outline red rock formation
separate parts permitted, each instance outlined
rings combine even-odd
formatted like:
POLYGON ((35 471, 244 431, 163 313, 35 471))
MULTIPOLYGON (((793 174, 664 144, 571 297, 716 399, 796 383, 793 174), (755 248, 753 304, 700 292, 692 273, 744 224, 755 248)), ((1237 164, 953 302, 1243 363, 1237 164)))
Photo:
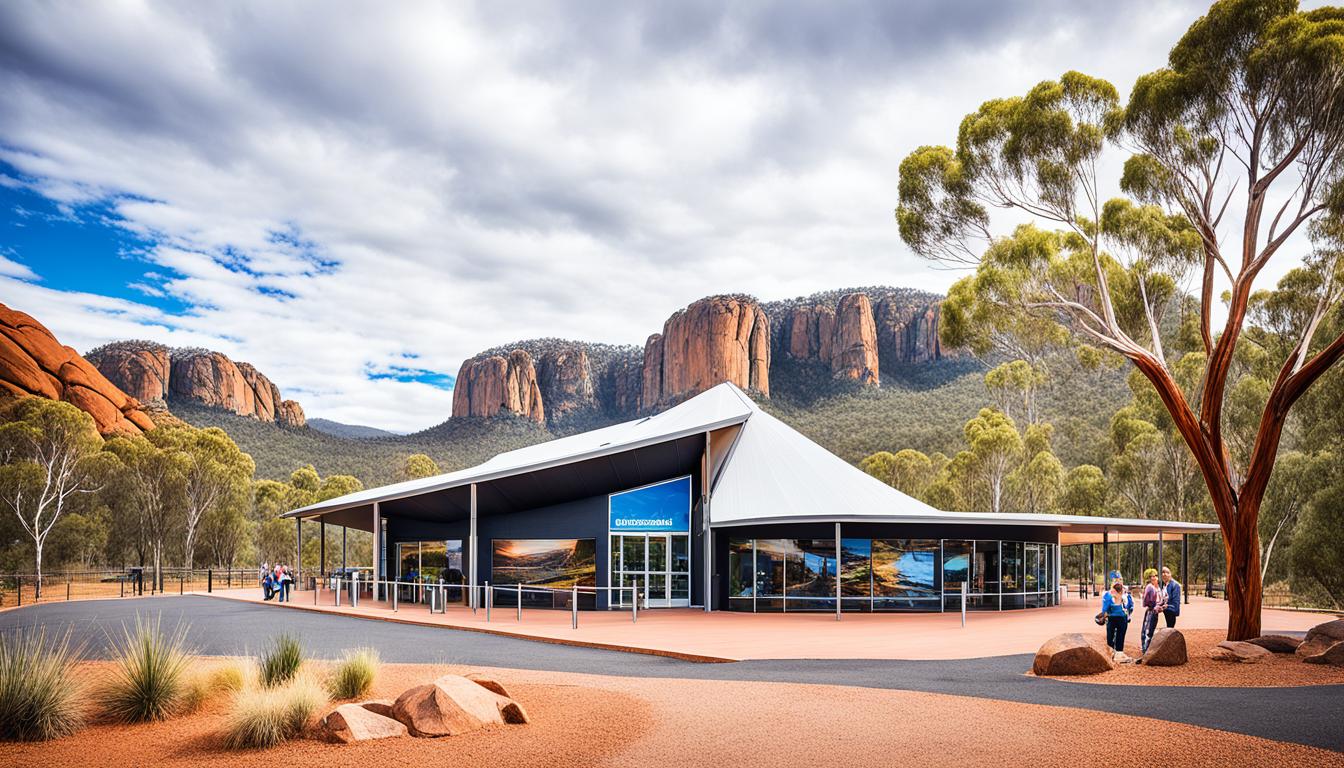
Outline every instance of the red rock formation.
POLYGON ((782 348, 787 355, 793 359, 829 361, 833 357, 832 348, 836 317, 834 308, 826 305, 815 305, 793 309, 789 315, 782 330, 783 335, 782 348))
POLYGON ((541 355, 537 362, 538 383, 546 416, 553 420, 563 418, 578 412, 595 408, 597 404, 590 360, 584 347, 574 345, 541 355))
POLYGON ((255 393, 236 364, 221 353, 202 350, 175 350, 172 359, 170 378, 170 396, 210 407, 224 409, 243 416, 252 416, 256 414, 255 393))
POLYGON ((276 420, 278 404, 282 401, 278 387, 249 363, 239 362, 236 365, 248 387, 252 390, 252 401, 254 405, 251 415, 262 421, 270 422, 276 420))
POLYGON ((909 307, 892 297, 886 297, 879 302, 875 312, 879 354, 884 365, 911 364, 936 361, 944 357, 939 338, 939 307, 937 303, 909 307))
POLYGON ((643 390, 643 358, 617 358, 611 362, 606 375, 608 380, 605 407, 608 412, 615 415, 628 415, 636 413, 640 407, 641 394, 643 390))
POLYGON ((766 315, 755 301, 739 297, 717 296, 700 300, 672 316, 665 324, 661 337, 651 337, 646 346, 641 404, 644 409, 650 409, 678 402, 726 381, 769 395, 770 329, 766 315))
POLYGON ((879 385, 879 371, 876 329, 870 299, 863 293, 853 293, 842 298, 836 311, 834 332, 831 350, 830 364, 833 376, 857 381, 869 385, 879 385))
POLYGON ((535 368, 531 355, 523 349, 511 351, 508 356, 494 355, 469 359, 461 365, 454 387, 453 416, 492 417, 506 411, 538 423, 545 423, 545 411, 535 368))
POLYGON ((70 347, 62 346, 51 332, 30 316, 0 304, 0 396, 9 397, 39 396, 69 402, 91 414, 100 433, 132 435, 154 428, 154 422, 135 398, 128 396, 70 347))
POLYGON ((289 428, 300 428, 306 426, 306 416, 300 404, 293 400, 281 400, 277 408, 276 420, 281 426, 289 428))
POLYGON ((146 404, 163 404, 166 400, 169 390, 168 384, 170 375, 170 349, 164 345, 151 342, 130 341, 111 344, 100 347, 88 353, 85 358, 122 391, 146 404))

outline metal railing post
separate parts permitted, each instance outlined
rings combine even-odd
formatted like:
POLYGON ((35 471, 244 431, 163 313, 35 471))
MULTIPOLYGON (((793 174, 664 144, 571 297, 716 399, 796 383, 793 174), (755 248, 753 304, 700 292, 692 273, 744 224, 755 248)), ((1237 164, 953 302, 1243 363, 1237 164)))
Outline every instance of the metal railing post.
POLYGON ((484 597, 486 617, 486 621, 489 622, 491 617, 492 593, 489 581, 484 581, 484 597))
POLYGON ((516 585, 517 595, 517 608, 516 621, 520 622, 522 614, 522 584, 516 585))
POLYGON ((963 581, 961 587, 961 624, 963 628, 966 623, 967 602, 968 592, 968 585, 966 581, 963 581))
POLYGON ((397 613, 398 607, 398 600, 399 584, 395 581, 391 583, 392 587, 391 591, 392 599, 392 610, 397 613))
POLYGON ((67 577, 66 601, 70 601, 71 597, 71 584, 72 580, 71 577, 67 577))
POLYGON ((637 586, 632 586, 632 623, 637 623, 638 611, 638 590, 637 586))
POLYGON ((124 589, 125 581, 123 577, 118 579, 120 590, 119 597, 124 597, 124 589))
POLYGON ((572 588, 572 628, 577 630, 578 624, 578 587, 576 583, 572 588))
POLYGON ((207 573, 207 593, 212 593, 213 581, 213 570, 208 568, 207 573))

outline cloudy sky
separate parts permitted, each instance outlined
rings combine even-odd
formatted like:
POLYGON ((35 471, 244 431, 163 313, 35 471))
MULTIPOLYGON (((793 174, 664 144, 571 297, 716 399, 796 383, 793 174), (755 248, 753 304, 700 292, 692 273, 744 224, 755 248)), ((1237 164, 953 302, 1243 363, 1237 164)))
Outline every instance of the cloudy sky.
POLYGON ((1108 78, 1124 91, 1137 75, 1163 65, 1166 51, 1207 4, 1171 2, 962 2, 634 3, 284 3, 14 2, 0 4, 0 299, 33 315, 79 351, 124 337, 209 347, 254 364, 315 416, 405 431, 437 424, 450 414, 452 376, 466 356, 507 341, 544 335, 638 345, 673 311, 706 294, 745 291, 768 301, 839 287, 886 284, 942 291, 959 274, 931 268, 901 245, 893 219, 898 162, 919 144, 953 143, 958 120, 987 98, 1016 94, 1072 68, 1108 78))

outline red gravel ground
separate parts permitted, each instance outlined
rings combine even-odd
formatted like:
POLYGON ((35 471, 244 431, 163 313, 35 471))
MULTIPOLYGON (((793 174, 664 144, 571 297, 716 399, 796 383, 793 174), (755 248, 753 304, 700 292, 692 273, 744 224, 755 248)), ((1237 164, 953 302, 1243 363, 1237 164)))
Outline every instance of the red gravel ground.
MULTIPOLYGON (((1187 645, 1188 664, 1175 667, 1149 667, 1137 664, 1122 664, 1114 670, 1095 675, 1058 678, 1076 682, 1129 685, 1243 687, 1281 687, 1344 684, 1344 667, 1303 663, 1295 654, 1273 654, 1260 662, 1251 664, 1214 661, 1208 656, 1211 649, 1226 638, 1226 633, 1220 630, 1183 630, 1187 645)), ((1140 648, 1137 642, 1132 645, 1126 642, 1126 653, 1136 659, 1140 654, 1140 648)))
MULTIPOLYGON (((351 746, 297 740, 268 750, 233 752, 220 747, 219 732, 227 702, 217 699, 193 715, 146 726, 95 725, 70 738, 45 744, 0 744, 0 765, 87 768, 91 766, 307 766, 369 768, 382 765, 595 766, 840 766, 916 763, 963 766, 1028 764, 1039 766, 1115 765, 1115 736, 1142 733, 1150 724, 1144 719, 1104 713, 921 693, 792 684, 619 678, 547 672, 484 669, 505 684, 528 710, 534 722, 526 726, 497 726, 461 737, 441 739, 401 738, 351 746)), ((1172 723, 1162 723, 1164 740, 1124 738, 1125 764, 1257 766, 1268 764, 1344 766, 1344 754, 1172 723)), ((384 665, 373 695, 389 697, 444 672, 469 669, 422 665, 384 665)))

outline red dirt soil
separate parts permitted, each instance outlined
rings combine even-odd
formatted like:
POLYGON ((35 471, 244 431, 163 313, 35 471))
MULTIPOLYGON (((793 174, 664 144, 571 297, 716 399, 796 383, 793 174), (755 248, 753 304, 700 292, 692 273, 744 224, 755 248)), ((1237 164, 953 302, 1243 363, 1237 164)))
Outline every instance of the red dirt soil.
MULTIPOLYGON (((1145 733, 1152 723, 1141 718, 1063 708, 910 692, 792 684, 622 678, 547 672, 426 665, 383 665, 372 697, 387 697, 448 671, 484 671, 502 682, 528 710, 533 722, 525 726, 495 726, 465 736, 440 739, 401 738, 348 746, 301 740, 264 750, 230 751, 221 747, 219 734, 228 698, 219 697, 194 714, 157 724, 134 726, 94 725, 67 739, 41 744, 0 744, 0 765, 86 768, 91 765, 232 766, 362 768, 379 765, 602 766, 656 765, 660 768, 710 764, 746 766, 883 764, 894 760, 970 766, 1016 764, 1075 767, 1080 764, 1116 765, 1115 736, 1145 733)), ((1343 754, 1173 723, 1162 723, 1164 740, 1124 737, 1125 764, 1262 766, 1268 764, 1344 766, 1343 754)), ((82 672, 94 676, 98 665, 90 664, 82 672)))

